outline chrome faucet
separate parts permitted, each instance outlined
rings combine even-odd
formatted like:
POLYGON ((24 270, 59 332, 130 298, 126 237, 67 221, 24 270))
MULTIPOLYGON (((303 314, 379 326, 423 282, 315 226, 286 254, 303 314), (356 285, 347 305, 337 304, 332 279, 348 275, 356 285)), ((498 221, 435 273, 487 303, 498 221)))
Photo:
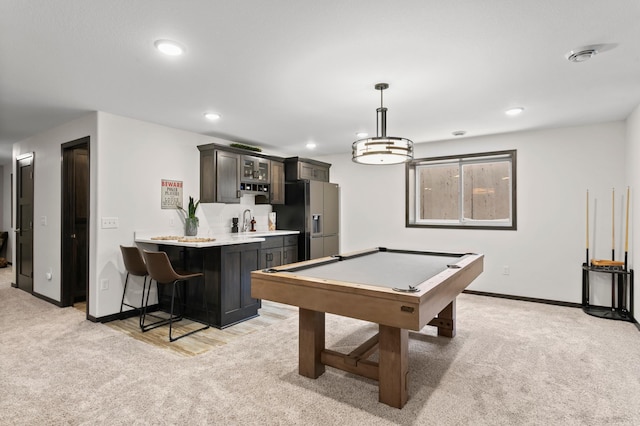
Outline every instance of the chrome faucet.
POLYGON ((242 232, 248 232, 250 228, 251 216, 251 210, 249 209, 245 209, 242 215, 242 232), (247 214, 248 212, 248 217, 246 216, 247 214))

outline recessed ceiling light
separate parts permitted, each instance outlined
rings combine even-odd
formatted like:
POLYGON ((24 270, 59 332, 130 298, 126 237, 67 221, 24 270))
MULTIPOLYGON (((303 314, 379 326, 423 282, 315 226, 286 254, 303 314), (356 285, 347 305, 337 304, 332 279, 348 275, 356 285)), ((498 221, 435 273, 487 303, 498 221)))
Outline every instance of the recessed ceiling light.
POLYGON ((360 138, 364 138, 368 136, 368 133, 366 132, 359 132, 355 134, 357 135, 356 136, 360 138))
POLYGON ((452 132, 452 135, 455 136, 462 136, 466 134, 466 131, 462 130, 458 130, 460 131, 456 131, 452 132))
POLYGON ((309 149, 315 149, 317 145, 315 145, 317 144, 313 142, 309 142, 306 144, 306 148, 309 149))
POLYGON ((505 111, 505 114, 512 116, 518 115, 524 111, 524 108, 522 107, 515 107, 517 108, 512 108, 505 111))
POLYGON ((586 48, 588 49, 583 49, 573 50, 569 52, 565 55, 567 59, 571 62, 584 62, 590 59, 598 53, 598 50, 594 49, 586 48))
POLYGON ((213 120, 211 121, 217 120, 221 118, 221 114, 209 112, 204 114, 205 118, 209 119, 207 120, 213 120))
POLYGON ((157 40, 154 44, 157 49, 161 52, 167 55, 172 56, 178 56, 183 54, 187 50, 181 44, 174 41, 168 40, 157 40))

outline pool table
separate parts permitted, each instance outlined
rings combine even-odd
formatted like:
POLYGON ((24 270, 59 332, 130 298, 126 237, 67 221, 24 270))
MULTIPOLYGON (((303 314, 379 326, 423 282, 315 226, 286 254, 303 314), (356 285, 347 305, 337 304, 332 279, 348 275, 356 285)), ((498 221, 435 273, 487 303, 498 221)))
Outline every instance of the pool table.
POLYGON ((455 337, 455 298, 483 271, 483 255, 402 250, 382 248, 368 250, 305 261, 250 273, 252 298, 269 300, 299 307, 299 374, 315 379, 324 373, 326 365, 379 381, 379 401, 401 409, 408 399, 407 387, 408 363, 408 330, 420 331, 425 325, 437 326, 439 336, 455 337), (325 348, 325 312, 378 323, 379 333, 348 354, 344 354, 325 348), (378 362, 367 359, 377 351, 378 362))

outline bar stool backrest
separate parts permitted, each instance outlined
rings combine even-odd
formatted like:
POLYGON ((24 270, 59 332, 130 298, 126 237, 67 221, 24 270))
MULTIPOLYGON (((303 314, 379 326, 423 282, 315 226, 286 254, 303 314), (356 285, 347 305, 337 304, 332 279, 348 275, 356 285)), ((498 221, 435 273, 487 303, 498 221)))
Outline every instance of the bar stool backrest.
POLYGON ((174 281, 183 279, 184 277, 176 273, 172 266, 166 253, 162 251, 156 252, 144 250, 143 255, 146 262, 150 277, 157 282, 165 284, 174 282, 174 281))
POLYGON ((135 276, 144 276, 148 275, 147 267, 143 258, 142 254, 136 246, 131 247, 119 245, 122 253, 125 268, 128 273, 135 276))

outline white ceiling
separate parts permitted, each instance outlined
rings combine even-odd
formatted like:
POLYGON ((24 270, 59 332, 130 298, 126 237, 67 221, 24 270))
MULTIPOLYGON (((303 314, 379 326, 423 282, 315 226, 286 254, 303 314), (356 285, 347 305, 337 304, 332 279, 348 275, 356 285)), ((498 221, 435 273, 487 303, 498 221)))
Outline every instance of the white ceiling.
POLYGON ((11 144, 94 110, 102 111, 263 147, 263 151, 306 156, 349 152, 357 130, 375 136, 375 111, 381 99, 373 84, 386 81, 391 87, 383 93, 388 112, 387 135, 409 138, 417 143, 453 138, 452 131, 463 130, 470 136, 625 119, 640 102, 640 0, 401 0, 241 0, 237 1, 205 0, 0 0, 0 157, 9 162, 11 144), (570 63, 564 56, 571 49, 602 44, 602 52, 586 63, 570 63), (174 39, 187 47, 186 54, 178 58, 161 55, 153 46, 156 39, 174 39), (502 111, 513 106, 525 106, 524 114, 507 118, 502 111), (223 117, 215 123, 203 119, 205 111, 217 111, 223 117), (318 144, 314 153, 305 149, 308 140, 318 144))

